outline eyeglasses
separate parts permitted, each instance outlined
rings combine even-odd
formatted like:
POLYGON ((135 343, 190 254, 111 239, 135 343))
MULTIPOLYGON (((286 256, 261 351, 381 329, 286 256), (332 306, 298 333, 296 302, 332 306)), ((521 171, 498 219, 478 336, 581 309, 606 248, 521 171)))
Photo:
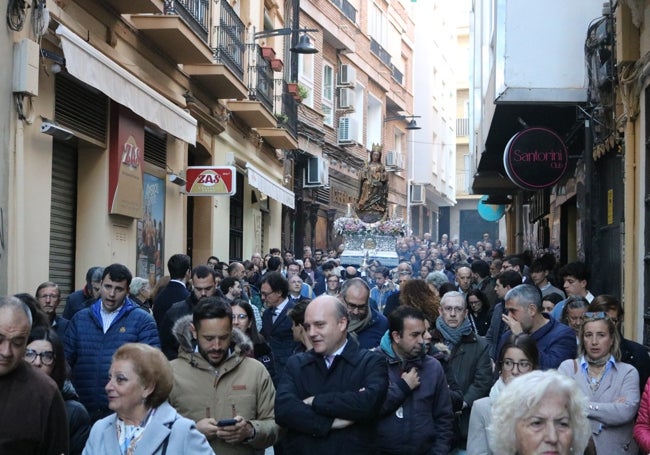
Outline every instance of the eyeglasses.
POLYGON ((232 314, 232 319, 235 320, 235 319, 244 320, 248 318, 248 315, 246 314, 232 314))
POLYGON ((514 361, 510 359, 506 359, 501 362, 501 364, 504 370, 509 371, 513 370, 516 365, 517 369, 521 372, 525 372, 529 371, 532 367, 532 363, 526 360, 522 360, 518 362, 514 362, 514 361))
POLYGON ((398 274, 401 275, 411 275, 411 272, 409 271, 401 270, 403 271, 398 271, 398 274))
POLYGON ((583 319, 607 319, 608 315, 604 312, 600 311, 601 312, 585 312, 583 315, 583 319))
POLYGON ((369 306, 366 304, 359 304, 361 305, 352 304, 348 302, 343 299, 344 302, 350 311, 360 311, 364 310, 369 306))
POLYGON ((50 351, 44 351, 40 353, 36 352, 37 351, 31 349, 27 349, 24 355, 24 358, 31 363, 35 361, 38 356, 42 364, 45 365, 52 365, 55 359, 54 352, 50 351))

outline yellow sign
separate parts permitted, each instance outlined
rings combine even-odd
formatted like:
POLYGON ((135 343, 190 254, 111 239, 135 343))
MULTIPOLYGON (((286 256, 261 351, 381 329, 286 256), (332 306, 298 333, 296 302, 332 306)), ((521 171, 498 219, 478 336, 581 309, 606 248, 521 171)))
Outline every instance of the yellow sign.
POLYGON ((614 220, 613 219, 613 189, 609 189, 607 193, 607 224, 609 225, 613 224, 614 220))

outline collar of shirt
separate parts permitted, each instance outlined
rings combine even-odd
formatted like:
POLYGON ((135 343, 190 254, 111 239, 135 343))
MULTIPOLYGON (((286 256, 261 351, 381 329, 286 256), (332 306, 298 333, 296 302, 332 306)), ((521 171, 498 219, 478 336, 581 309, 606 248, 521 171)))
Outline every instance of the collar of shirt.
MULTIPOLYGON (((613 355, 610 355, 610 356, 606 363, 605 374, 604 372, 603 377, 605 376, 610 369, 614 366, 615 366, 616 361, 613 355)), ((588 367, 588 363, 584 355, 580 357, 580 365, 582 370, 587 374, 588 367)))
POLYGON ((282 312, 284 308, 287 304, 289 300, 287 298, 275 308, 276 313, 274 314, 278 315, 282 312))

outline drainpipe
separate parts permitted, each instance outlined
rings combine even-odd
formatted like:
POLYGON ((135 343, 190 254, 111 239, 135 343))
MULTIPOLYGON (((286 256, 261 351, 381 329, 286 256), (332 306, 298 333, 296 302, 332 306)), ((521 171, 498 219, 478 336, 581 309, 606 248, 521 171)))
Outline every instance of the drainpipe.
POLYGON ((622 295, 625 314, 629 315, 628 320, 638 322, 627 327, 630 331, 625 334, 628 338, 636 340, 641 339, 642 333, 643 318, 637 318, 637 280, 641 278, 634 272, 642 269, 639 265, 635 237, 639 224, 637 219, 638 213, 636 206, 636 195, 640 194, 638 190, 638 180, 636 176, 636 164, 639 151, 636 147, 635 127, 634 120, 628 117, 625 128, 624 155, 624 242, 623 248, 624 268, 627 272, 624 276, 622 295))

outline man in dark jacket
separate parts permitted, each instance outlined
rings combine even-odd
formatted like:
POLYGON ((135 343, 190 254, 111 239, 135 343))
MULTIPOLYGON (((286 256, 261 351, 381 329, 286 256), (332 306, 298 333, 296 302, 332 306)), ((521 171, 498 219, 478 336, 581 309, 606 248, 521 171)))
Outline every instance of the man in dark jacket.
POLYGON ((262 315, 262 334, 270 346, 273 354, 275 374, 273 380, 277 388, 278 381, 284 370, 287 360, 299 345, 293 338, 292 321, 287 312, 296 305, 288 300, 288 282, 278 270, 264 275, 261 282, 260 290, 261 298, 265 305, 266 309, 262 315))
POLYGON ((199 265, 193 269, 191 274, 192 286, 192 292, 184 299, 173 304, 165 314, 159 327, 159 333, 163 352, 170 361, 178 357, 178 353, 179 345, 173 333, 173 327, 175 322, 182 317, 186 315, 191 314, 194 308, 201 299, 215 295, 216 291, 215 270, 211 267, 204 265, 199 265))
POLYGON ((510 290, 505 297, 505 304, 506 314, 501 317, 510 330, 505 332, 501 338, 497 351, 500 352, 501 347, 512 333, 515 334, 524 333, 528 334, 536 341, 539 353, 540 370, 556 369, 562 361, 575 358, 577 349, 575 336, 575 332, 567 326, 557 321, 552 317, 543 313, 541 292, 536 286, 528 284, 522 284, 510 290))
POLYGON ((388 361, 389 386, 387 395, 381 410, 381 418, 378 429, 378 453, 383 455, 394 454, 435 455, 449 453, 452 447, 454 415, 452 409, 449 389, 442 366, 436 359, 425 354, 424 337, 426 331, 424 314, 416 308, 401 306, 390 314, 388 321, 390 330, 382 337, 380 349, 388 361))
POLYGON ((388 373, 385 361, 379 353, 360 349, 355 341, 347 335, 348 316, 346 306, 333 296, 319 296, 307 306, 304 324, 313 345, 313 350, 290 357, 276 392, 275 413, 276 422, 287 430, 285 441, 285 453, 296 455, 306 454, 313 455, 339 453, 360 455, 375 454, 376 433, 379 413, 388 385, 388 373))
POLYGON ((370 349, 377 347, 382 337, 388 328, 388 322, 385 316, 373 308, 369 303, 370 290, 368 284, 361 278, 350 278, 343 283, 340 293, 343 302, 347 307, 350 319, 350 323, 348 327, 348 332, 356 335, 359 344, 361 348, 370 349))
POLYGON ((170 257, 167 263, 168 270, 170 275, 170 280, 166 287, 158 293, 153 304, 153 315, 160 330, 165 316, 170 307, 175 303, 185 299, 190 294, 186 286, 190 278, 191 260, 189 256, 184 254, 175 254, 170 257))
POLYGON ((451 291, 444 294, 440 304, 440 316, 436 321, 436 328, 432 334, 432 342, 439 347, 446 348, 448 353, 446 373, 451 376, 448 382, 457 384, 458 388, 452 392, 452 401, 456 415, 454 448, 463 451, 466 447, 470 414, 472 405, 475 400, 487 396, 492 385, 492 366, 489 354, 489 346, 485 340, 474 333, 467 317, 467 312, 466 300, 460 292, 451 291))
POLYGON ((101 298, 91 306, 80 311, 70 321, 64 337, 65 355, 71 367, 71 379, 82 403, 87 410, 93 422, 111 413, 108 407, 107 397, 104 389, 113 354, 123 343, 138 342, 160 347, 155 321, 149 313, 139 308, 127 297, 132 276, 128 268, 121 264, 112 264, 104 269, 100 292, 101 298))

